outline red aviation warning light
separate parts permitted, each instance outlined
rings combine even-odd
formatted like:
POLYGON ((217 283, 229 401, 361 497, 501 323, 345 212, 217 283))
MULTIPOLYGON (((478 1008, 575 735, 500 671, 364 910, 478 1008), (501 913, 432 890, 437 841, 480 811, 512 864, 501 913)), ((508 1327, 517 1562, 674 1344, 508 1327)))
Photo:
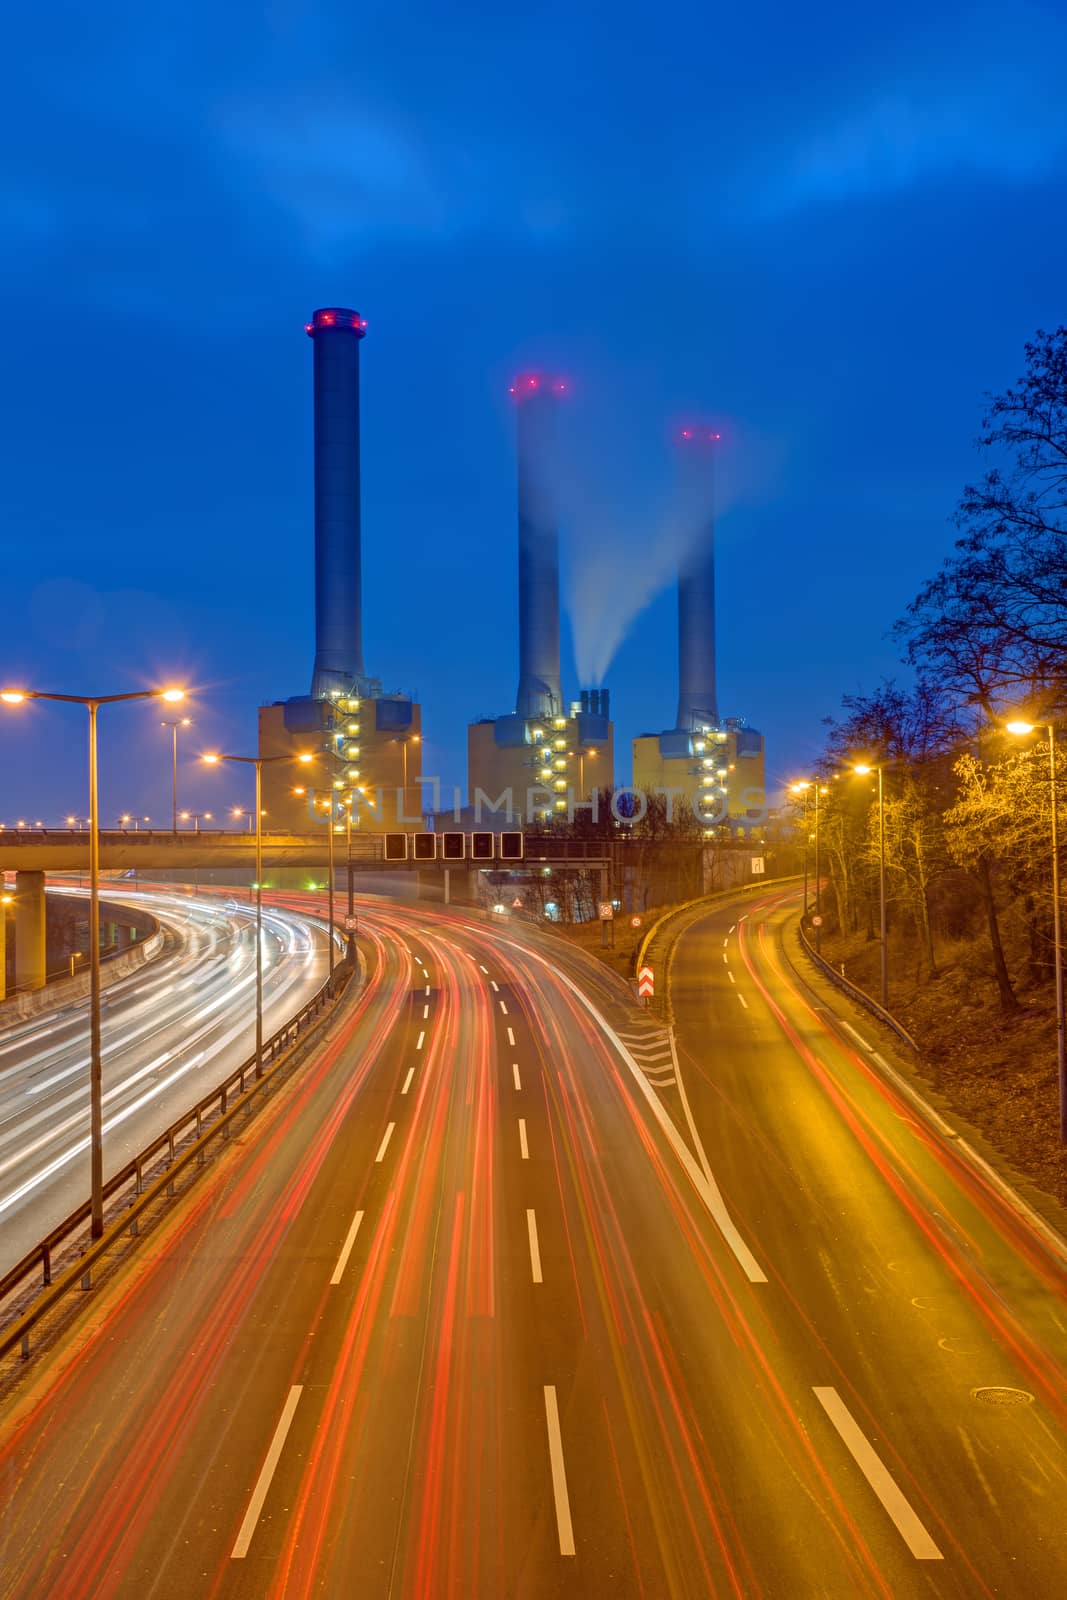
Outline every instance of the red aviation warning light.
POLYGON ((518 399, 527 398, 540 393, 549 391, 559 394, 567 392, 568 382, 561 378, 549 378, 539 373, 524 373, 515 377, 508 387, 508 393, 518 399))

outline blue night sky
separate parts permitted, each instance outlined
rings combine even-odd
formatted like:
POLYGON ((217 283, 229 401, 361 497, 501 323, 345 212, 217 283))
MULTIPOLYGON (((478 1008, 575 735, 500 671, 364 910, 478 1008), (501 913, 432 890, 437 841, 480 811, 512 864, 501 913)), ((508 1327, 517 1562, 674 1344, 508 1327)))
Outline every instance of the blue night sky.
MULTIPOLYGON (((676 696, 668 438, 679 418, 713 418, 724 424, 719 576, 720 708, 765 730, 771 782, 794 776, 818 747, 821 718, 896 666, 887 630, 951 544, 950 514, 962 483, 980 469, 973 448, 983 392, 1015 380, 1029 333, 1065 320, 1067 22, 1051 6, 785 5, 345 5, 59 4, 7 23, 3 175, 5 347, 2 678, 43 688, 108 693, 173 678, 198 686, 187 749, 254 749, 256 704, 307 690, 312 662, 311 352, 302 323, 316 305, 353 305, 370 321, 363 353, 364 566, 366 667, 423 700, 427 772, 464 782, 466 721, 512 707, 516 684, 514 484, 507 379, 530 364, 569 375, 565 689, 607 670, 624 778, 631 735, 671 724, 676 696)), ((83 716, 37 705, 5 714, 0 820, 53 820, 84 807, 83 716)), ((112 711, 104 740, 103 817, 134 808, 167 820, 170 748, 152 706, 112 711)), ((241 775, 193 768, 182 774, 184 804, 248 803, 241 775)))

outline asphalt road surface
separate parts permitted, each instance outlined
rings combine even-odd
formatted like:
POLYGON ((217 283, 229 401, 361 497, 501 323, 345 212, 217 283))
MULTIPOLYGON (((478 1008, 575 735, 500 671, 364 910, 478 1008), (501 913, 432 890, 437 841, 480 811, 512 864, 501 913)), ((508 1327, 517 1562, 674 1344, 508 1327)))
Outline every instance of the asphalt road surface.
MULTIPOLYGON (((181 894, 109 894, 111 899, 151 908, 169 933, 175 949, 103 991, 102 1032, 105 1175, 118 1169, 254 1051, 255 955, 254 908, 242 900, 192 898, 181 894)), ((89 1065, 87 999, 0 1031, 0 1272, 7 1269, 88 1196, 89 1188, 89 1065)), ((283 1024, 325 982, 328 948, 325 927, 302 912, 269 909, 264 918, 264 1037, 283 1024)))
POLYGON ((770 902, 706 914, 677 944, 678 1045, 624 1002, 612 980, 554 942, 456 912, 363 907, 368 984, 338 1015, 322 1048, 143 1248, 135 1268, 98 1295, 77 1339, 34 1369, 0 1427, 0 1594, 6 1596, 483 1597, 1056 1595, 1067 1591, 1063 1271, 1034 1234, 876 1075, 866 1050, 802 992, 776 944, 782 913, 770 902), (1030 1401, 993 1404, 971 1393, 982 1389, 1027 1391, 1030 1401))

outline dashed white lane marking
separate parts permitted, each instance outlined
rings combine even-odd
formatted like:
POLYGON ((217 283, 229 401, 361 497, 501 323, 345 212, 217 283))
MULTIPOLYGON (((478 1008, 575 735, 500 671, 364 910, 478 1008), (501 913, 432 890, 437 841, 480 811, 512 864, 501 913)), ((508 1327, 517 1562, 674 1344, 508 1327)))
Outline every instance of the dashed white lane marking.
POLYGON ((425 1037, 425 1030, 420 1031, 416 1045, 416 1050, 422 1050, 425 1037))
POLYGON ((725 951, 723 954, 723 961, 728 964, 729 959, 728 955, 725 951))
POLYGON ((295 1385, 290 1390, 247 1509, 231 1554, 231 1559, 243 1559, 247 1553, 253 1535, 302 1392, 302 1385, 295 1385))
POLYGON ((514 1036, 513 1029, 509 1026, 507 1030, 508 1041, 511 1046, 514 1046, 516 1041, 514 1036))
POLYGON ((429 1012, 429 1008, 428 1004, 424 1004, 423 1013, 423 1019, 428 1018, 429 1012))
POLYGON ((729 933, 732 934, 735 930, 736 924, 730 926, 729 933))
POLYGON ((533 1283, 543 1283, 537 1228, 535 1212, 532 1208, 526 1211, 533 1283))
POLYGON ((519 1118, 518 1122, 521 1158, 524 1160, 529 1160, 529 1152, 525 1119, 519 1118))
POLYGON ((739 993, 737 997, 744 1008, 748 1010, 748 1004, 744 996, 739 993))
POLYGON ((560 1553, 566 1556, 575 1555, 575 1548, 564 1461, 558 1407, 555 1387, 545 1385, 544 1391, 552 1480, 560 1553))
POLYGON ((491 986, 494 992, 499 992, 499 986, 495 980, 490 980, 491 986))
POLYGON ((428 997, 431 993, 431 989, 429 984, 427 984, 424 991, 428 997))
POLYGON ((913 1556, 920 1560, 942 1560, 943 1556, 923 1524, 862 1431, 834 1387, 814 1387, 814 1393, 871 1487, 903 1538, 913 1556))
POLYGON ((382 1140, 375 1159, 376 1164, 383 1160, 393 1132, 395 1127, 395 1122, 390 1122, 387 1127, 385 1134, 382 1140))
POLYGON ((482 973, 488 976, 488 969, 483 965, 479 963, 479 966, 482 973))
POLYGON ((732 972, 733 971, 728 971, 728 976, 731 983, 736 983, 736 980, 732 972))
POLYGON ((502 1014, 507 1015, 508 1013, 506 1005, 504 1001, 500 999, 499 1003, 502 1014))
POLYGON ((414 1067, 410 1067, 408 1071, 403 1085, 401 1091, 402 1096, 407 1094, 414 1074, 414 1067))
POLYGON ((864 1040, 854 1028, 843 1018, 839 1018, 840 1023, 864 1050, 873 1051, 874 1046, 864 1040))
POLYGON ((728 945, 728 936, 724 936, 723 941, 723 946, 725 949, 728 945))
POLYGON ((333 1273, 329 1283, 334 1286, 340 1283, 350 1254, 364 1216, 364 1210, 358 1210, 355 1215, 341 1250, 333 1273))
POLYGON ((514 1086, 517 1091, 521 1091, 521 1082, 519 1064, 514 1062, 512 1066, 514 1086))

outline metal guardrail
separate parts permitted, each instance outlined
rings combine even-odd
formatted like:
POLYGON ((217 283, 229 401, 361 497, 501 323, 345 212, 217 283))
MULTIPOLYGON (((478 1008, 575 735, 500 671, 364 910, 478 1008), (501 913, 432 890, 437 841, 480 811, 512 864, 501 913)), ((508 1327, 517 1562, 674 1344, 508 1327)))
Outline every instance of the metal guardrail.
MULTIPOLYGON (((231 1122, 242 1110, 250 1113, 253 1097, 268 1086, 285 1062, 286 1053, 330 1001, 329 979, 297 1014, 263 1044, 263 1073, 256 1079, 254 1055, 240 1065, 218 1086, 172 1124, 103 1185, 105 1204, 133 1183, 133 1199, 125 1211, 56 1280, 52 1279, 52 1258, 60 1247, 76 1235, 92 1214, 89 1199, 68 1216, 0 1279, 0 1304, 37 1269, 43 1270, 43 1292, 0 1336, 0 1359, 21 1344, 23 1357, 28 1357, 30 1334, 34 1326, 77 1284, 90 1288, 92 1268, 128 1228, 135 1235, 139 1217, 165 1190, 172 1193, 175 1176, 191 1163, 203 1164, 205 1148, 216 1136, 228 1137, 231 1122), (166 1154, 163 1171, 145 1188, 145 1175, 166 1154), (192 1131, 195 1141, 177 1157, 175 1145, 192 1131), (219 1113, 205 1131, 204 1120, 214 1109, 219 1113)), ((337 968, 333 977, 333 999, 340 998, 352 974, 346 967, 337 968)))
POLYGON ((891 1029, 917 1057, 922 1053, 917 1043, 898 1020, 874 998, 840 973, 816 951, 807 938, 802 918, 798 925, 798 935, 802 950, 836 987, 856 1001, 878 1020, 891 1029))
POLYGON ((693 899, 670 908, 659 916, 646 932, 635 952, 632 964, 632 974, 635 980, 639 969, 646 961, 653 942, 668 922, 688 911, 703 905, 711 906, 720 901, 766 888, 771 888, 798 881, 802 874, 791 874, 775 878, 754 878, 750 883, 734 885, 693 899))

